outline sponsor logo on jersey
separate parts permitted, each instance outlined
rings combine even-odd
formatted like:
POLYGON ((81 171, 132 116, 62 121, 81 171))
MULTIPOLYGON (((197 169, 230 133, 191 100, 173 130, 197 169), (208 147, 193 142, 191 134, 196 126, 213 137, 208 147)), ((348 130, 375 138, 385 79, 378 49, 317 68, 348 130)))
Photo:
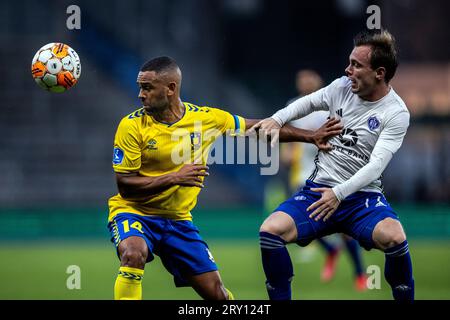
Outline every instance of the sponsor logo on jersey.
POLYGON ((338 137, 338 138, 341 142, 343 145, 348 147, 356 145, 356 144, 358 140, 358 136, 356 132, 352 129, 348 128, 344 128, 342 132, 338 137))
POLYGON ((369 117, 368 121, 367 121, 369 129, 373 131, 380 127, 380 121, 378 120, 376 116, 372 116, 370 117, 369 117))
POLYGON ((343 153, 349 156, 351 156, 355 158, 361 159, 368 162, 369 161, 369 157, 363 154, 356 152, 355 150, 339 146, 333 144, 332 147, 333 150, 343 153))
POLYGON ((156 140, 152 138, 152 139, 149 140, 148 145, 148 149, 151 150, 157 150, 158 148, 156 144, 157 144, 157 141, 156 140))
POLYGON ((117 147, 115 147, 113 151, 113 164, 116 165, 121 164, 123 160, 124 154, 123 150, 117 147))
POLYGON ((341 107, 340 109, 336 110, 336 114, 340 117, 342 117, 343 113, 343 111, 341 107))

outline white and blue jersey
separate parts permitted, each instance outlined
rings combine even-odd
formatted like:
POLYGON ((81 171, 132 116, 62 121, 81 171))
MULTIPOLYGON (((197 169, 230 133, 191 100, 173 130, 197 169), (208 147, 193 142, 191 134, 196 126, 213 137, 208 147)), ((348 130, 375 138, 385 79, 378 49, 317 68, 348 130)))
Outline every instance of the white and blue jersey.
POLYGON ((281 125, 291 120, 301 118, 312 112, 321 110, 328 111, 330 117, 339 118, 344 127, 341 134, 328 140, 333 149, 329 152, 319 151, 315 160, 315 168, 303 189, 279 206, 276 210, 285 212, 292 216, 297 226, 299 236, 298 241, 299 245, 305 245, 314 239, 336 232, 343 232, 358 240, 365 249, 373 249, 372 233, 376 224, 387 217, 398 219, 382 193, 381 174, 393 154, 400 148, 409 124, 409 112, 405 104, 391 87, 385 96, 376 101, 365 101, 352 92, 351 80, 345 76, 334 81, 326 87, 293 102, 271 117, 281 125), (306 208, 321 198, 321 194, 310 191, 314 187, 331 187, 341 202, 335 213, 326 222, 310 219, 306 208))
MULTIPOLYGON (((279 124, 284 124, 286 119, 292 120, 301 118, 312 112, 321 110, 328 111, 330 117, 339 118, 344 127, 341 135, 329 139, 332 149, 328 152, 320 151, 315 160, 315 169, 309 179, 317 183, 334 187, 347 181, 368 163, 375 148, 382 149, 394 154, 400 147, 409 125, 409 112, 404 102, 396 93, 393 88, 382 98, 373 102, 364 100, 351 91, 351 82, 348 77, 343 76, 325 87, 309 95, 295 101, 272 116, 279 124)), ((374 181, 370 181, 359 191, 382 192, 382 184, 379 176, 374 181)))

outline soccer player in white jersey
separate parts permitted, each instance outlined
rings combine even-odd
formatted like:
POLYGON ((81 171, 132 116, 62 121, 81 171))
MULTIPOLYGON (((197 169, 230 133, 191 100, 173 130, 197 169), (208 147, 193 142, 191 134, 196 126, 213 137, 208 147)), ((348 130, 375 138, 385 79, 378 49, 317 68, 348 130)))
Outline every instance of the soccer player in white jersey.
MULTIPOLYGON (((317 241, 326 254, 325 262, 321 274, 321 280, 324 282, 330 282, 334 277, 337 267, 338 258, 343 248, 347 249, 353 267, 354 283, 354 288, 358 291, 363 291, 367 289, 366 285, 367 279, 366 275, 364 271, 361 250, 358 241, 344 234, 335 235, 342 241, 332 241, 328 238, 318 238, 317 241)), ((300 188, 304 187, 306 181, 315 170, 315 160, 318 153, 318 148, 311 144, 291 143, 281 145, 281 156, 280 160, 289 168, 289 194, 295 192, 300 188)), ((288 101, 287 105, 301 97, 312 93, 323 87, 323 79, 315 70, 307 69, 297 71, 295 82, 297 91, 299 96, 288 101)), ((329 116, 329 112, 321 110, 313 112, 302 118, 288 122, 292 126, 308 130, 316 130, 324 124, 329 116)))
POLYGON ((330 139, 332 150, 328 152, 319 152, 314 172, 302 190, 284 202, 265 220, 260 229, 260 240, 263 266, 266 277, 266 286, 270 299, 291 299, 291 282, 293 275, 292 263, 286 247, 287 242, 305 246, 313 240, 332 233, 341 232, 353 237, 367 250, 374 248, 385 251, 385 277, 392 289, 394 300, 414 300, 414 281, 412 273, 412 265, 405 233, 397 216, 383 195, 380 177, 394 154, 400 147, 409 125, 409 113, 405 104, 390 85, 398 64, 394 38, 387 30, 364 31, 354 38, 354 47, 349 57, 349 64, 345 70, 346 75, 334 81, 328 86, 297 100, 254 126, 251 130, 261 130, 267 133, 274 133, 289 121, 300 118, 316 110, 327 110, 332 117, 339 116, 344 127, 341 135, 330 139))

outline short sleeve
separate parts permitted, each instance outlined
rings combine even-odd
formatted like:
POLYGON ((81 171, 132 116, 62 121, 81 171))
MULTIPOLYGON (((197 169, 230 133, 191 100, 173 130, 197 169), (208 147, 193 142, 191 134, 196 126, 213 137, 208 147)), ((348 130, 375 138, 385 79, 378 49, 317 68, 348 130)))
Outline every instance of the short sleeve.
POLYGON ((125 117, 120 123, 117 129, 114 142, 113 159, 113 168, 115 172, 123 173, 140 170, 141 165, 141 150, 139 142, 139 134, 137 128, 136 123, 125 117))
POLYGON ((381 132, 375 147, 381 147, 386 149, 390 151, 394 154, 400 147, 402 143, 408 127, 409 123, 410 115, 406 110, 395 115, 390 119, 388 119, 381 132))
POLYGON ((245 124, 245 119, 239 116, 235 115, 223 110, 215 108, 209 108, 214 115, 216 120, 217 125, 217 129, 223 133, 227 133, 230 135, 239 135, 244 134, 246 129, 245 124))

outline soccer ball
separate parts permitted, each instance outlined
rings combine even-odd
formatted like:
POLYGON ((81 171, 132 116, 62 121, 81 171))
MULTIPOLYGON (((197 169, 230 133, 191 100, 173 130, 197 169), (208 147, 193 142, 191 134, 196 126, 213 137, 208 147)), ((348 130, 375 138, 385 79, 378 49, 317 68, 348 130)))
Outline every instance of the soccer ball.
POLYGON ((75 85, 80 77, 81 71, 81 64, 78 54, 72 48, 65 44, 61 43, 49 43, 38 50, 32 61, 31 68, 31 72, 34 79, 39 86, 44 89, 53 92, 63 92, 75 85))

